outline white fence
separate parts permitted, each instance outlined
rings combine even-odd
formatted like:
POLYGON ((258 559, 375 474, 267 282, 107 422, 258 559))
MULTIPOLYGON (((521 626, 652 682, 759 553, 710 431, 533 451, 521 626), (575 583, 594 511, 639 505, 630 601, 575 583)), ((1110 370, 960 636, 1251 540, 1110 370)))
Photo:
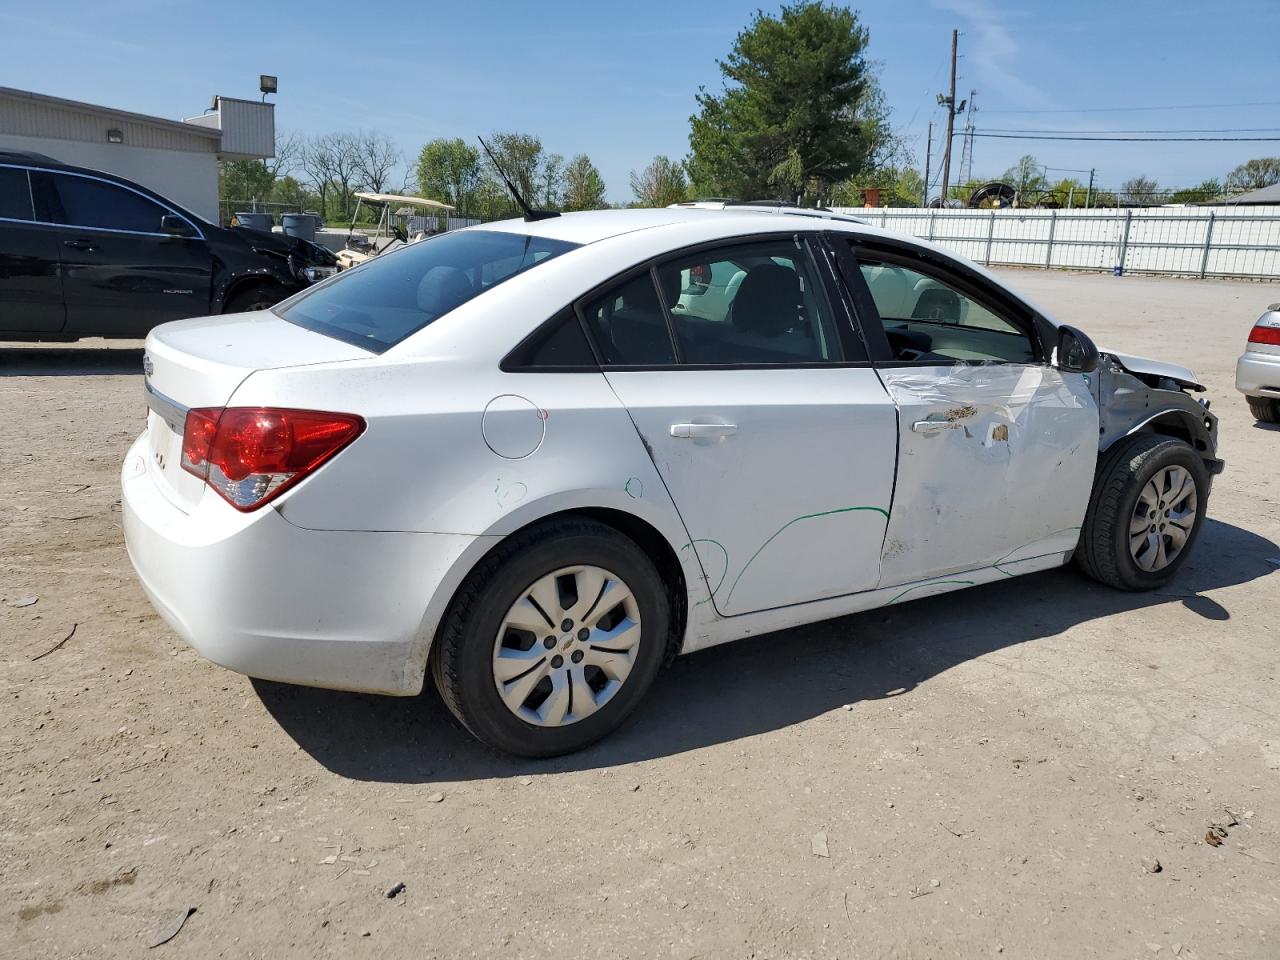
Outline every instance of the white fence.
POLYGON ((1280 280, 1280 207, 1169 207, 1122 210, 1108 209, 1043 210, 1039 209, 999 209, 839 208, 843 212, 887 228, 931 240, 973 260, 986 264, 1209 277, 1229 277, 1280 280))

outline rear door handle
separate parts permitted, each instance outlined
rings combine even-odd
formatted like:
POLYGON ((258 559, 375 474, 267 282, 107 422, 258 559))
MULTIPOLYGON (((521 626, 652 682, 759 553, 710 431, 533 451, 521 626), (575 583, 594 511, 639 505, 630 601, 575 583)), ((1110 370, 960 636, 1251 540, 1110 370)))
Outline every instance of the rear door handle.
POLYGON ((727 437, 736 434, 738 427, 733 424, 679 423, 670 425, 670 435, 674 438, 689 438, 694 439, 727 437))
POLYGON ((86 251, 92 251, 94 248, 91 241, 83 239, 64 240, 64 246, 74 249, 86 251))
POLYGON ((962 425, 961 421, 937 420, 923 420, 912 423, 912 431, 918 433, 933 433, 941 430, 952 429, 959 429, 962 425))

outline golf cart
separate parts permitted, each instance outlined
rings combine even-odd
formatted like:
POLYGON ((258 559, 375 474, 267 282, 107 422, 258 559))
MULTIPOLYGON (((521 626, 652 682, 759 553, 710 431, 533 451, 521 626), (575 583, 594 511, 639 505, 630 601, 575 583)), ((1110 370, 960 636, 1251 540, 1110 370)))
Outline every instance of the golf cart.
POLYGON ((430 212, 454 210, 452 206, 433 200, 417 197, 356 191, 357 202, 344 249, 337 253, 338 270, 350 269, 381 253, 423 238, 434 231, 429 228, 410 231, 411 220, 425 218, 430 212), (364 205, 377 208, 379 212, 377 225, 372 235, 355 231, 364 205))

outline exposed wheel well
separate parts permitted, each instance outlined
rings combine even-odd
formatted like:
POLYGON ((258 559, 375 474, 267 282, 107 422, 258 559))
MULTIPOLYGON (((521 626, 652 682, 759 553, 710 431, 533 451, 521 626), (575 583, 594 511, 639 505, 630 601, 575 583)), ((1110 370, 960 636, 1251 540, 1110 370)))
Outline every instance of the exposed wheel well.
POLYGON ((688 607, 687 584, 679 558, 666 539, 646 521, 625 512, 606 508, 586 508, 568 512, 590 517, 619 531, 638 545, 656 566, 668 590, 671 609, 671 631, 666 658, 669 663, 680 651, 687 623, 688 607))
POLYGON ((228 287, 223 296, 220 312, 227 312, 229 305, 237 298, 246 292, 259 287, 274 289, 280 291, 282 300, 286 290, 281 283, 269 277, 257 276, 249 276, 235 281, 228 287))

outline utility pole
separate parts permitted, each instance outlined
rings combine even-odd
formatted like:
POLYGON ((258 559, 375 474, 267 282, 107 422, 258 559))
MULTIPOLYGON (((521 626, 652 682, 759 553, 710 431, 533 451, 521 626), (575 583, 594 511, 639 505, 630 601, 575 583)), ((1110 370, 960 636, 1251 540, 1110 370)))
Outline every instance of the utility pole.
POLYGON ((957 111, 955 99, 958 35, 958 30, 953 29, 951 45, 951 61, 949 93, 946 97, 944 103, 947 109, 947 117, 946 138, 943 159, 943 168, 941 189, 942 203, 945 208, 947 204, 950 172, 950 166, 954 128, 954 119, 957 111))
POLYGON ((962 136, 962 151, 958 174, 958 181, 965 183, 970 182, 972 178, 973 143, 975 126, 974 121, 974 115, 977 111, 976 100, 976 90, 971 90, 967 101, 962 101, 962 105, 967 102, 966 122, 962 136))
POLYGON ((1093 187, 1095 178, 1096 168, 1090 169, 1090 177, 1086 197, 1085 207, 1088 208, 1092 206, 1093 187))
POLYGON ((931 120, 928 125, 928 130, 926 152, 926 162, 924 176, 924 185, 922 203, 922 207, 928 207, 928 200, 931 164, 932 130, 933 124, 931 120))

